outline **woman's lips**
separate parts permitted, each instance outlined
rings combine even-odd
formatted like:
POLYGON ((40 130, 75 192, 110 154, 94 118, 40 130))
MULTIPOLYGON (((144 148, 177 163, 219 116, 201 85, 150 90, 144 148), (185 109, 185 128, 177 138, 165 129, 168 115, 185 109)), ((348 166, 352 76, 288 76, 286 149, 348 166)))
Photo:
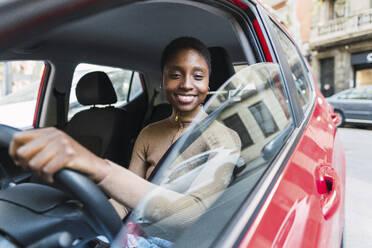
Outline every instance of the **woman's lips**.
POLYGON ((176 94, 176 97, 177 101, 181 103, 182 104, 187 104, 193 102, 196 97, 195 95, 180 95, 176 94))

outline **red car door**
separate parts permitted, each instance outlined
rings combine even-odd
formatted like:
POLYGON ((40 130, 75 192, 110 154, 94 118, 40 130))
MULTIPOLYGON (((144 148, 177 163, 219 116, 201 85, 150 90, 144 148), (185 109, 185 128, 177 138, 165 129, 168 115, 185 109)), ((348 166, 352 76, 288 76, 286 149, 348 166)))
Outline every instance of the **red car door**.
POLYGON ((309 70, 297 47, 287 35, 271 18, 266 15, 264 8, 257 6, 262 18, 258 18, 257 24, 262 32, 271 53, 271 57, 280 64, 286 81, 291 88, 292 103, 297 106, 298 113, 294 110, 296 117, 296 140, 289 141, 286 149, 293 149, 280 165, 280 160, 273 167, 272 171, 263 180, 260 191, 256 196, 258 204, 250 217, 249 225, 239 247, 340 247, 342 237, 344 214, 345 170, 345 160, 337 129, 332 121, 331 115, 332 109, 326 102, 316 86, 309 70))

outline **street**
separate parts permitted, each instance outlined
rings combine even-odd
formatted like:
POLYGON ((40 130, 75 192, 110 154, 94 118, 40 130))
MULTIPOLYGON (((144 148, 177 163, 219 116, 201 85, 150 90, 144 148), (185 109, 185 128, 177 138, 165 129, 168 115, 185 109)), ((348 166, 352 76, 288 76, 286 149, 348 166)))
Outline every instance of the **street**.
POLYGON ((344 247, 348 248, 355 247, 361 248, 364 247, 372 247, 372 177, 372 166, 371 162, 372 158, 372 129, 360 129, 353 127, 347 127, 339 129, 346 157, 346 193, 345 214, 344 247))

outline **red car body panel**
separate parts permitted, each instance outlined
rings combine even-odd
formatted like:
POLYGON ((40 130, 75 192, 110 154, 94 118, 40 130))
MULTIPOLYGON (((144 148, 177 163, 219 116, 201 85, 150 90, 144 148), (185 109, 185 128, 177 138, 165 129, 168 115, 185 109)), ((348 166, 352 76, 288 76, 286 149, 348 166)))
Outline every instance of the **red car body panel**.
MULTIPOLYGON (((337 120, 334 116, 332 107, 327 103, 315 84, 316 101, 309 120, 297 144, 279 177, 240 244, 238 248, 250 247, 340 247, 343 233, 345 188, 345 158, 343 148, 335 124, 337 120)), ((254 29, 257 31, 257 24, 254 29)))
POLYGON ((343 149, 332 120, 329 115, 328 105, 322 96, 317 96, 315 107, 303 134, 276 183, 239 247, 339 247, 343 229, 345 180, 345 161, 343 149), (328 171, 333 171, 334 175, 326 175, 333 177, 333 189, 328 193, 319 182, 320 174, 319 170, 328 171))

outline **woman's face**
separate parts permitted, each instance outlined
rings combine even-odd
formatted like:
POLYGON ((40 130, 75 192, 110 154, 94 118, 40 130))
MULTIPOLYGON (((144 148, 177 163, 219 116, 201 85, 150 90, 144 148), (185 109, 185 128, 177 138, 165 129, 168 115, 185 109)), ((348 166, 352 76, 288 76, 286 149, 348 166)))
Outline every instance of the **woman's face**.
POLYGON ((181 112, 190 112, 197 108, 205 99, 208 91, 209 77, 209 73, 208 66, 203 56, 193 49, 183 49, 179 51, 165 64, 163 72, 163 85, 166 97, 170 104, 177 110, 181 112))

